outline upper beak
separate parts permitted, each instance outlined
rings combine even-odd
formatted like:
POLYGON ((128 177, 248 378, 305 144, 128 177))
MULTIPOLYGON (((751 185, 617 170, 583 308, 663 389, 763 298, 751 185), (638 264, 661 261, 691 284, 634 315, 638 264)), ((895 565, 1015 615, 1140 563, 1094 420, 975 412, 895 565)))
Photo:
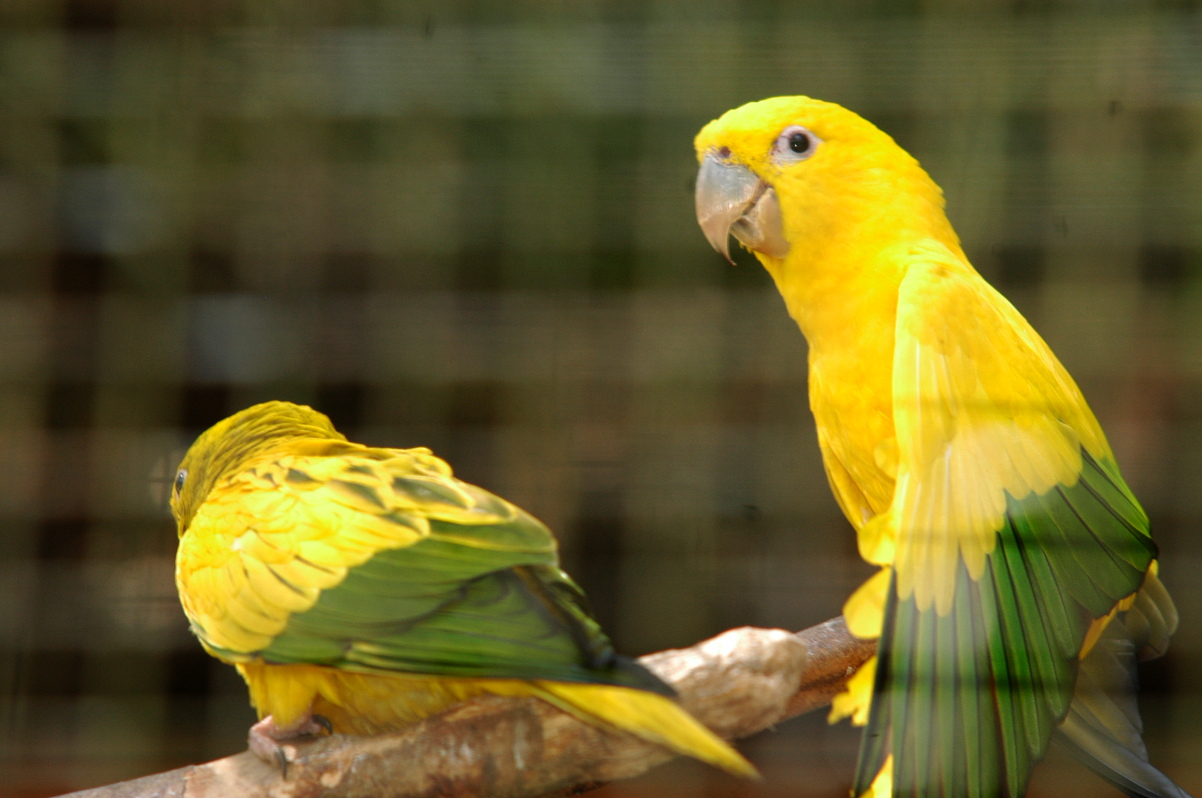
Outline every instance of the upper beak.
POLYGON ((733 236, 750 249, 781 259, 789 252, 789 244, 783 237, 779 203, 774 189, 744 166, 727 162, 710 152, 703 160, 696 180, 695 203, 698 222, 711 246, 733 264, 729 249, 729 236, 733 236))

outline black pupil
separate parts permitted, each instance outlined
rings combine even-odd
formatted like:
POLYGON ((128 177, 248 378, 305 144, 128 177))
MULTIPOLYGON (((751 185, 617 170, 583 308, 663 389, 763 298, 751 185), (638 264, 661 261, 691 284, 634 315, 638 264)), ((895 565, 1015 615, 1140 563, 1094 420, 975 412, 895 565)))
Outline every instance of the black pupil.
POLYGON ((178 493, 182 488, 185 482, 186 478, 187 472, 181 470, 177 475, 175 482, 175 491, 178 493))
POLYGON ((789 139, 789 146, 792 151, 799 154, 805 153, 810 148, 810 140, 807 134, 799 132, 791 135, 789 139))

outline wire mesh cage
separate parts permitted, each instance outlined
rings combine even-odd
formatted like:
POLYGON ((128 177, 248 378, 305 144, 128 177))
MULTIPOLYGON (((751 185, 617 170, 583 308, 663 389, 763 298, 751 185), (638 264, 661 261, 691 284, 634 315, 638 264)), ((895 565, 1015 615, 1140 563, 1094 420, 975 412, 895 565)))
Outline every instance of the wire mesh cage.
MULTIPOLYGON (((271 397, 313 404, 358 442, 432 448, 464 478, 506 497, 547 522, 619 650, 632 654, 689 644, 738 624, 801 628, 839 614, 844 599, 869 573, 827 487, 806 401, 806 347, 767 276, 745 252, 733 268, 709 250, 693 219, 693 135, 708 120, 748 100, 797 92, 838 102, 870 118, 912 152, 942 186, 969 257, 1032 321, 1082 385, 1149 515, 1183 619, 1169 656, 1144 668, 1144 714, 1152 757, 1188 787, 1200 788, 1202 585, 1189 577, 1202 557, 1202 261, 1202 18, 1196 3, 941 2, 698 3, 356 2, 164 4, 135 0, 16 0, 0 9, 0 651, 0 795, 38 796, 100 784, 240 751, 253 716, 236 673, 206 656, 188 632, 172 583, 175 537, 164 499, 177 461, 196 433, 233 411, 271 397)), ((768 779, 750 788, 686 763, 609 791, 613 795, 846 795, 859 733, 809 716, 746 744, 768 779)), ((1074 765, 1054 761, 1037 775, 1033 795, 1095 789, 1074 765)))

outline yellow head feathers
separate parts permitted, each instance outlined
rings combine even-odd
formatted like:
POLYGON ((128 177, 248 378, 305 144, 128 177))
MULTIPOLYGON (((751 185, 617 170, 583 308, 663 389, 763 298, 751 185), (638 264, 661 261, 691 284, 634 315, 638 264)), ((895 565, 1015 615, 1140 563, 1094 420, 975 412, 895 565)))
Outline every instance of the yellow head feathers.
POLYGON ((786 96, 752 102, 728 111, 705 126, 694 139, 699 159, 709 151, 727 147, 744 164, 765 178, 781 172, 781 166, 789 166, 789 161, 778 158, 777 139, 784 130, 792 126, 802 126, 822 141, 812 154, 820 162, 836 156, 818 151, 828 144, 845 153, 871 154, 892 149, 900 150, 890 137, 862 117, 836 104, 801 96, 786 96))
POLYGON ((179 534, 183 534, 197 509, 211 491, 223 478, 240 471, 242 467, 259 456, 279 449, 284 443, 301 439, 345 442, 346 438, 335 429, 327 416, 308 407, 280 401, 271 401, 252 406, 225 419, 204 432, 191 446, 177 469, 170 505, 177 522, 179 534))
POLYGON ((832 247, 845 248, 858 238, 884 228, 895 238, 899 231, 912 230, 916 239, 933 238, 956 250, 959 242, 944 216, 942 191, 912 157, 872 123, 838 105, 802 96, 771 98, 732 109, 704 127, 694 141, 701 169, 698 181, 698 214, 703 228, 716 249, 729 231, 772 269, 772 261, 808 259, 832 247), (779 204, 778 215, 770 206, 779 204), (719 207, 730 219, 716 212, 719 207))

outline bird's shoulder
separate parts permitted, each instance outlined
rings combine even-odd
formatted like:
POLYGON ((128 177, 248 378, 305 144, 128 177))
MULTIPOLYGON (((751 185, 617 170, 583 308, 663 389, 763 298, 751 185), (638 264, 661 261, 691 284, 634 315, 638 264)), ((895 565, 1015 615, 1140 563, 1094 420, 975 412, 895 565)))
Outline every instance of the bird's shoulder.
POLYGON ((923 435, 953 435, 976 423, 992 425, 1000 421, 1039 426, 1052 419, 1072 429, 1086 449, 1096 456, 1110 458, 1110 449, 1078 386, 1041 336, 1020 312, 975 270, 962 255, 935 241, 924 241, 909 250, 906 274, 899 287, 894 359, 893 392, 895 420, 912 421, 923 427, 923 435))
POLYGON ((427 540, 441 544, 440 553, 468 549, 479 553, 456 558, 487 562, 490 557, 536 561, 555 560, 556 542, 547 527, 505 500, 453 476, 448 465, 425 449, 379 449, 337 442, 333 445, 302 445, 261 456, 219 483, 202 502, 182 537, 177 555, 177 581, 189 618, 213 647, 235 651, 257 651, 282 630, 289 615, 310 610, 322 593, 342 583, 349 573, 385 551, 408 548, 427 540))
POLYGON ((929 243, 914 248, 899 290, 893 378, 893 418, 897 438, 898 480, 889 519, 898 546, 895 564, 903 597, 915 589, 922 609, 934 594, 942 613, 950 606, 956 563, 963 556, 974 579, 979 577, 1003 520, 1008 500, 1042 495, 1053 487, 1075 485, 1083 468, 1083 452, 1106 464, 1113 459, 1102 431, 1072 378, 1021 314, 958 254, 939 244, 929 243))

